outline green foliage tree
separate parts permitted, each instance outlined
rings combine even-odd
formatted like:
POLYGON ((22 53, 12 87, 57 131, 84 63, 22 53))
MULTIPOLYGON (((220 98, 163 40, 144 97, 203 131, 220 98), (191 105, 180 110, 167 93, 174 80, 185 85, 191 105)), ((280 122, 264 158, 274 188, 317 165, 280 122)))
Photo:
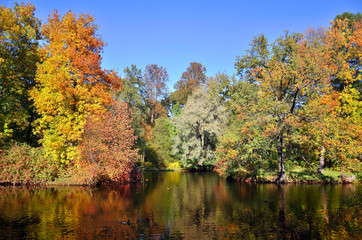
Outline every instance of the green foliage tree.
POLYGON ((276 157, 275 142, 269 129, 271 127, 267 117, 265 116, 265 112, 261 111, 263 103, 258 94, 260 86, 254 83, 243 81, 239 81, 229 87, 229 91, 230 99, 226 105, 229 113, 228 124, 221 138, 216 151, 216 155, 215 170, 221 175, 237 179, 245 179, 251 177, 255 178, 260 171, 265 170, 267 171, 274 170, 277 165, 276 157))
POLYGON ((262 112, 266 127, 264 131, 272 140, 276 146, 278 157, 278 181, 282 181, 286 180, 285 166, 285 160, 292 146, 300 113, 299 109, 310 99, 327 91, 330 78, 334 73, 335 69, 329 68, 331 60, 325 50, 320 44, 324 35, 317 32, 308 33, 304 36, 297 33, 290 34, 286 31, 285 35, 278 39, 272 44, 268 44, 264 36, 262 35, 253 40, 252 47, 244 57, 237 59, 236 66, 240 75, 251 82, 255 82, 260 85, 258 111, 262 112))
POLYGON ((174 143, 174 141, 172 138, 172 134, 173 128, 168 117, 162 117, 155 120, 155 126, 152 130, 152 136, 153 136, 152 140, 151 145, 157 155, 157 161, 159 165, 163 165, 164 166, 170 163, 175 162, 175 159, 172 152, 172 148, 174 143))
POLYGON ((36 65, 40 60, 38 52, 38 41, 40 38, 40 20, 34 16, 35 7, 30 4, 17 4, 12 8, 8 8, 4 6, 0 6, 0 98, 0 146, 10 142, 13 140, 21 142, 26 142, 33 145, 36 144, 36 139, 32 132, 32 124, 36 118, 36 115, 33 108, 33 102, 29 100, 29 95, 28 91, 34 86, 34 80, 36 72, 36 65))
POLYGON ((147 121, 147 117, 148 109, 146 104, 145 87, 145 83, 143 79, 141 70, 132 64, 131 67, 126 67, 123 72, 124 72, 125 76, 122 80, 122 89, 116 93, 116 99, 119 101, 123 101, 127 103, 129 107, 132 112, 132 126, 134 130, 137 137, 136 143, 135 143, 140 152, 141 156, 145 149, 144 131, 143 124, 147 121))
POLYGON ((181 114, 173 119, 173 124, 176 128, 177 134, 175 138, 174 153, 177 155, 181 155, 181 163, 184 167, 197 169, 202 168, 210 168, 215 159, 214 154, 218 140, 222 132, 227 117, 226 110, 222 105, 219 98, 211 98, 206 89, 201 86, 190 96, 181 114))

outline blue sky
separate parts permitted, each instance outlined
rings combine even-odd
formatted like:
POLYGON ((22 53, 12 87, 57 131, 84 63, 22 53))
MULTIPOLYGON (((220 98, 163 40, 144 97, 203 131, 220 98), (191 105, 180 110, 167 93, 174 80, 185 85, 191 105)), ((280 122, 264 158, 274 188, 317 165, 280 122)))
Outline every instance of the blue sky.
MULTIPOLYGON (((155 63, 166 68, 170 77, 169 86, 171 90, 174 84, 192 61, 199 62, 207 67, 207 76, 213 76, 218 72, 224 71, 230 75, 235 73, 234 64, 237 56, 245 54, 253 37, 261 33, 265 34, 269 41, 273 41, 286 30, 298 32, 302 32, 311 27, 328 27, 330 22, 336 15, 346 11, 355 13, 362 12, 362 0, 320 0, 256 1, 228 0, 210 1, 185 0, 181 1, 173 0, 154 1, 128 0, 102 0, 34 0, 30 1, 36 6, 36 15, 44 21, 53 9, 58 9, 60 14, 65 14, 69 9, 76 13, 87 13, 95 17, 103 40, 107 43, 103 55, 103 67, 107 69, 118 69, 120 73, 127 66, 135 64, 143 70, 146 65, 155 63)), ((7 6, 13 6, 14 1, 2 0, 1 3, 7 6)))

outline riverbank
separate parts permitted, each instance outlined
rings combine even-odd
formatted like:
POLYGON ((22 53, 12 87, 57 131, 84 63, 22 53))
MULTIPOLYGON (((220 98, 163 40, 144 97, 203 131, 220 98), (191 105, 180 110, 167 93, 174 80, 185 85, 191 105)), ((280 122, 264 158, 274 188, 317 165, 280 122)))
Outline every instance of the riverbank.
POLYGON ((286 172, 287 176, 285 180, 281 182, 276 181, 278 175, 277 171, 273 172, 269 172, 259 171, 257 175, 241 178, 242 177, 237 177, 231 180, 242 182, 267 183, 290 183, 313 184, 334 184, 357 183, 362 183, 362 173, 342 172, 330 169, 324 169, 322 174, 318 174, 316 170, 307 169, 299 167, 295 167, 286 172))
MULTIPOLYGON (((253 176, 241 177, 228 178, 228 180, 238 182, 265 183, 280 183, 284 184, 288 183, 313 184, 337 184, 356 183, 358 184, 362 182, 362 173, 341 172, 330 169, 324 169, 322 174, 318 174, 316 171, 299 167, 295 167, 286 172, 287 176, 286 180, 281 182, 276 181, 278 175, 278 171, 268 172, 260 170, 257 175, 253 176)), ((87 186, 106 185, 123 184, 125 183, 109 182, 88 182, 90 183, 81 182, 75 178, 62 176, 51 181, 29 182, 15 181, 17 182, 0 181, 0 186, 4 186, 8 185, 15 186, 13 185, 24 186, 87 186)), ((179 165, 163 167, 164 168, 150 167, 142 165, 138 169, 145 172, 190 172, 192 171, 180 167, 179 165)), ((129 182, 132 182, 142 181, 142 179, 137 179, 137 181, 133 180, 129 182)))

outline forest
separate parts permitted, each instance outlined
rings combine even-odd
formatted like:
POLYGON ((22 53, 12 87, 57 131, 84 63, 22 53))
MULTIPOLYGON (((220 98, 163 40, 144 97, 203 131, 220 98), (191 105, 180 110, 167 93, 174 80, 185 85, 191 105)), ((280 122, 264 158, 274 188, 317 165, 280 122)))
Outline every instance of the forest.
POLYGON ((213 76, 206 76, 206 67, 197 62, 191 62, 174 86, 174 92, 168 89, 169 76, 165 67, 151 63, 141 70, 135 64, 124 68, 122 72, 101 69, 102 53, 105 44, 98 33, 99 27, 93 17, 87 14, 77 14, 71 11, 61 16, 55 9, 44 23, 35 15, 35 5, 21 3, 10 7, 0 6, 0 182, 15 184, 42 184, 46 183, 91 184, 106 182, 123 182, 137 181, 140 177, 140 170, 181 169, 185 171, 214 171, 224 177, 241 181, 262 181, 287 182, 295 180, 316 181, 361 181, 362 177, 362 62, 362 14, 346 13, 336 16, 327 28, 311 28, 302 33, 285 31, 272 43, 262 34, 253 38, 247 51, 235 60, 235 74, 231 75, 221 72, 213 76))

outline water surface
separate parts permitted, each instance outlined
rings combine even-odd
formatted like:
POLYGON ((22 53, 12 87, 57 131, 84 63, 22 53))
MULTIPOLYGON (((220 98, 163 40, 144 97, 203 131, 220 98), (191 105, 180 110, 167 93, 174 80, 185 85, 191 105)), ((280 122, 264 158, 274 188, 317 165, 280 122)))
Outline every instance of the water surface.
POLYGON ((0 187, 0 239, 358 239, 362 234, 362 194, 360 185, 305 185, 289 184, 285 185, 265 184, 245 184, 228 182, 216 175, 210 173, 146 172, 143 177, 143 183, 120 186, 104 186, 92 188, 84 187, 39 187, 35 188, 17 187, 0 187))

